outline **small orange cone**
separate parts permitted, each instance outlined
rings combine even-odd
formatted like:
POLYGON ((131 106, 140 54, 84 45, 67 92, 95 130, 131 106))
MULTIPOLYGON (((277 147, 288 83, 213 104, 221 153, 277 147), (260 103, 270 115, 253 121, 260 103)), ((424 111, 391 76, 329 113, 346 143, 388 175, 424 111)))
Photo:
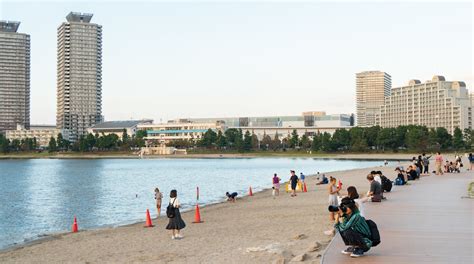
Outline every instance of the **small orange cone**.
POLYGON ((202 223, 203 221, 201 219, 199 206, 200 205, 196 204, 195 215, 195 220, 191 223, 202 223))
POLYGON ((72 227, 72 231, 73 233, 78 232, 78 226, 76 216, 74 216, 74 221, 72 227))
POLYGON ((147 209, 146 214, 146 223, 144 227, 153 227, 152 221, 150 216, 149 209, 147 209))
POLYGON ((249 188, 249 196, 253 196, 253 194, 251 186, 249 188))
POLYGON ((305 182, 304 185, 303 192, 307 192, 307 186, 305 182))

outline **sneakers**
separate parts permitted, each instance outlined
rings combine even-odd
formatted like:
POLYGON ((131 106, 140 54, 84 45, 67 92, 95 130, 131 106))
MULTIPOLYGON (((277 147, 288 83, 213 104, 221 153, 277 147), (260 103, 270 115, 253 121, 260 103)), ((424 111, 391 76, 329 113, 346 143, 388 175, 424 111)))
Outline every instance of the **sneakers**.
POLYGON ((174 240, 177 238, 175 236, 171 236, 171 239, 174 240))
POLYGON ((353 252, 352 252, 350 256, 354 258, 360 257, 363 256, 364 252, 363 250, 359 248, 355 248, 353 252))
POLYGON ((335 230, 333 229, 329 230, 324 231, 324 234, 328 236, 334 236, 335 234, 335 230))
POLYGON ((181 234, 177 234, 175 237, 178 239, 180 239, 184 238, 181 234))
POLYGON ((354 252, 354 247, 351 246, 346 249, 341 251, 342 254, 348 255, 354 252))

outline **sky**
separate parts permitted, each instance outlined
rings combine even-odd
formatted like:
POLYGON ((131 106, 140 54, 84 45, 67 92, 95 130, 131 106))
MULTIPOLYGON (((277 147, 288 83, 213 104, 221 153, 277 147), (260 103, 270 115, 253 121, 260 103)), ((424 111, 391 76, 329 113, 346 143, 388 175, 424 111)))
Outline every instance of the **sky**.
POLYGON ((364 2, 277 1, 210 2, 122 1, 72 1, 34 2, 0 0, 0 20, 21 21, 19 32, 31 34, 31 124, 55 124, 56 112, 56 55, 57 29, 70 11, 93 13, 92 22, 103 26, 103 114, 106 120, 120 120, 151 118, 156 122, 177 118, 279 115, 298 115, 305 111, 325 111, 330 114, 355 113, 355 73, 368 70, 379 70, 390 73, 394 87, 407 84, 410 79, 430 80, 433 75, 443 75, 448 80, 464 80, 471 91, 473 86, 473 8, 471 2, 394 2, 390 3, 364 2))

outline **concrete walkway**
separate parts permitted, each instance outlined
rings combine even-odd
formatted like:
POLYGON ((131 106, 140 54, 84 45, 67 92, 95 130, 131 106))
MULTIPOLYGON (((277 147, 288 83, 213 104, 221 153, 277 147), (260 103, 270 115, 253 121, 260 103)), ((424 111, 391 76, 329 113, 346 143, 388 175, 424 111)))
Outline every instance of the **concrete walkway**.
POLYGON ((474 263, 473 253, 474 249, 474 235, 473 231, 474 221, 474 199, 460 198, 467 195, 468 182, 474 181, 474 172, 464 172, 460 174, 446 174, 442 176, 433 175, 428 177, 423 177, 418 181, 413 182, 408 186, 394 186, 391 193, 386 193, 387 200, 381 203, 366 203, 366 216, 377 223, 381 236, 381 244, 367 252, 364 257, 355 258, 339 253, 346 247, 338 234, 328 247, 322 258, 321 263, 333 264, 340 263, 448 263, 452 264, 465 263, 474 263))

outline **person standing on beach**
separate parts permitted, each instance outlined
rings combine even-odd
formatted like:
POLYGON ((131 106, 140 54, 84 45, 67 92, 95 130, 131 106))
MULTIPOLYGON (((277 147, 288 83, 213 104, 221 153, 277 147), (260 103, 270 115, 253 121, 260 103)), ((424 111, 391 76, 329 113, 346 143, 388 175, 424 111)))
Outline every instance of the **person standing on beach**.
POLYGON ((303 185, 305 182, 305 176, 301 171, 300 174, 300 180, 303 185))
POLYGON ((180 230, 185 228, 185 223, 182 219, 181 217, 179 207, 180 209, 180 203, 177 197, 177 191, 175 190, 171 190, 170 195, 170 201, 168 206, 170 210, 167 208, 167 213, 169 219, 169 223, 166 227, 167 230, 171 230, 172 234, 171 240, 172 239, 180 239, 184 237, 180 234, 180 230), (169 214, 168 211, 171 211, 169 214))
POLYGON ((290 196, 292 197, 296 196, 296 189, 298 182, 298 176, 295 175, 295 171, 293 170, 290 171, 291 175, 290 179, 291 189, 292 191, 290 196))
POLYGON ((437 152, 437 155, 435 157, 435 161, 436 175, 443 175, 442 166, 443 162, 443 158, 440 152, 437 152))
POLYGON ((470 170, 473 171, 474 169, 474 155, 471 153, 470 152, 468 158, 470 165, 470 170))
POLYGON ((429 169, 429 158, 430 160, 431 156, 426 156, 426 155, 424 152, 422 155, 423 174, 428 175, 430 174, 429 169))
POLYGON ((155 189, 155 196, 157 212, 157 217, 159 217, 161 212, 161 208, 163 195, 160 191, 158 187, 156 188, 155 189))
MULTIPOLYGON (((329 198, 328 203, 329 201, 329 206, 339 206, 338 198, 339 192, 341 188, 338 186, 336 186, 336 182, 337 182, 336 178, 331 177, 329 186, 328 187, 329 198)), ((335 220, 335 214, 334 212, 330 212, 330 220, 333 221, 335 220)))
POLYGON ((273 186, 273 190, 274 196, 279 196, 280 184, 281 179, 278 177, 276 173, 274 173, 274 175, 272 179, 273 186))

